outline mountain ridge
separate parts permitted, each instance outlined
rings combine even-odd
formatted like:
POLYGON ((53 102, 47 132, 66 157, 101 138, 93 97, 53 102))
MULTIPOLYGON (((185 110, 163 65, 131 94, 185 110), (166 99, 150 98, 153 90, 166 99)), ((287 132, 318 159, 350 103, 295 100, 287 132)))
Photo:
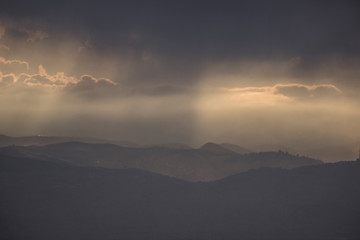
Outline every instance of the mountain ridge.
POLYGON ((0 202, 0 238, 17 240, 34 239, 42 240, 51 239, 58 240, 65 239, 129 239, 136 240, 145 239, 207 239, 252 239, 256 240, 271 239, 319 240, 338 239, 357 239, 360 235, 358 224, 360 217, 360 193, 355 183, 360 182, 360 161, 344 162, 288 169, 263 168, 237 174, 217 181, 193 183, 137 169, 114 169, 80 166, 34 159, 0 155, 0 188, 2 192, 2 198, 0 202))
POLYGON ((147 170, 161 174, 191 181, 210 181, 222 178, 226 176, 256 168, 265 167, 275 167, 292 168, 305 165, 321 164, 321 161, 305 157, 296 156, 281 152, 238 154, 220 146, 220 151, 217 144, 209 144, 206 148, 192 149, 173 149, 160 146, 143 148, 131 148, 110 144, 93 144, 78 142, 66 142, 64 143, 52 144, 44 146, 13 146, 0 148, 0 153, 5 153, 9 155, 21 157, 33 157, 44 160, 51 161, 63 161, 82 166, 92 166, 112 168, 137 168, 147 170))

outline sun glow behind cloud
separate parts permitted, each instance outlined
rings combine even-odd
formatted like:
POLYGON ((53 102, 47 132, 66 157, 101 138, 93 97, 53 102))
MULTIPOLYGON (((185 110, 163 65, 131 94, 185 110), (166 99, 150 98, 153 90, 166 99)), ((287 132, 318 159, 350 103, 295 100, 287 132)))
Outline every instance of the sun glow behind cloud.
POLYGON ((360 118, 358 99, 350 97, 347 93, 333 84, 326 84, 322 83, 310 85, 302 83, 295 83, 300 80, 295 78, 283 77, 289 83, 276 83, 265 86, 258 86, 264 77, 262 73, 252 75, 251 81, 246 80, 248 73, 228 76, 222 74, 206 75, 199 88, 203 90, 197 101, 198 125, 199 135, 204 139, 213 139, 217 142, 237 142, 243 146, 253 146, 270 143, 280 145, 295 146, 299 149, 308 149, 314 146, 345 144, 358 141, 360 132, 356 126, 356 119, 360 118), (236 81, 236 77, 241 80, 237 82, 242 86, 254 81, 257 86, 231 87, 220 87, 218 85, 233 86, 236 81), (258 82, 253 80, 259 78, 258 82))
MULTIPOLYGON (((0 132, 11 135, 35 135, 33 134, 91 136, 129 140, 146 143, 181 141, 195 146, 208 141, 221 142, 232 142, 247 146, 268 143, 295 145, 302 149, 313 145, 340 144, 358 141, 360 133, 356 126, 359 118, 359 97, 356 93, 356 82, 352 80, 358 72, 357 68, 347 67, 339 60, 327 59, 309 70, 303 58, 298 56, 288 57, 243 59, 239 60, 206 60, 194 70, 193 63, 170 61, 153 50, 139 46, 147 39, 138 34, 130 33, 125 36, 127 43, 111 51, 102 50, 90 36, 80 36, 34 29, 28 29, 18 24, 10 24, 0 29, 0 110, 3 114, 0 120, 0 132)), ((354 65, 359 61, 353 58, 350 62, 354 65)))

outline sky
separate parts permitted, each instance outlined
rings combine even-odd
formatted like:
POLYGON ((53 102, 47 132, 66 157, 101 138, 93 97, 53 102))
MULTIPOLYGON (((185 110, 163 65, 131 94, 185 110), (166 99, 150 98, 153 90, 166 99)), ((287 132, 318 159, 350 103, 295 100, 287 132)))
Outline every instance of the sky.
POLYGON ((356 144, 360 142, 360 5, 358 1, 133 1, 35 1, 13 0, 1 2, 0 16, 0 133, 13 136, 42 135, 89 137, 132 141, 144 144, 180 142, 195 146, 208 142, 231 142, 249 148, 269 144, 286 146, 290 148, 305 149, 356 144))

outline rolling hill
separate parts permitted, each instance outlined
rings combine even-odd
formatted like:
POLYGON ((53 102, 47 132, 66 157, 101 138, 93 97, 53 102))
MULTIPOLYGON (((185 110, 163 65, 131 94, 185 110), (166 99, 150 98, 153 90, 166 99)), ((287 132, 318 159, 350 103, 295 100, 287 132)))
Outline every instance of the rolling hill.
POLYGON ((183 179, 191 181, 210 181, 223 178, 227 176, 252 169, 263 167, 286 168, 292 168, 307 165, 321 164, 321 161, 305 157, 291 155, 283 152, 267 152, 259 153, 239 154, 214 143, 208 143, 198 149, 178 149, 162 147, 134 148, 129 148, 108 144, 92 144, 76 142, 69 142, 42 146, 13 146, 0 148, 0 152, 9 156, 28 157, 55 162, 66 162, 81 166, 91 166, 111 168, 133 168, 142 169, 169 176, 183 179))
POLYGON ((360 192, 358 186, 360 182, 360 161, 335 163, 301 167, 290 170, 264 168, 234 175, 221 180, 204 183, 192 183, 136 169, 108 169, 95 167, 77 166, 63 162, 52 162, 31 158, 0 155, 0 238, 17 240, 78 239, 130 239, 134 240, 147 239, 249 239, 257 240, 270 239, 318 240, 339 239, 359 239, 360 233, 358 226, 360 219, 360 192))

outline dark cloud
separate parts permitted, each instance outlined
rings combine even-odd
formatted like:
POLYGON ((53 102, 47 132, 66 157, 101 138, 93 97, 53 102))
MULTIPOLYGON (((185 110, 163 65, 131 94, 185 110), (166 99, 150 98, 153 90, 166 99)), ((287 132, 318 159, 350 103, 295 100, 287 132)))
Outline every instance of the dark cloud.
POLYGON ((311 86, 300 84, 289 84, 287 85, 276 85, 274 88, 274 93, 277 94, 281 94, 292 98, 301 99, 308 99, 306 100, 325 98, 332 98, 337 97, 341 94, 341 90, 334 86, 329 84, 325 85, 315 85, 311 86))
POLYGON ((48 37, 47 33, 43 31, 38 29, 39 26, 35 26, 26 21, 22 21, 18 19, 13 20, 6 17, 2 19, 0 15, 0 25, 1 23, 0 32, 0 39, 3 38, 18 38, 23 39, 29 42, 33 43, 37 41, 40 41, 48 37))
POLYGON ((90 91, 97 87, 102 88, 112 87, 116 85, 115 83, 108 79, 97 79, 89 75, 83 75, 78 82, 74 84, 70 84, 68 87, 75 91, 90 91))
MULTIPOLYGON (((40 0, 29 3, 23 0, 7 1, 0 10, 0 17, 23 22, 8 30, 12 35, 23 34, 22 38, 36 42, 42 39, 49 43, 61 39, 53 48, 46 46, 46 52, 61 55, 64 34, 77 36, 79 43, 76 48, 76 52, 81 52, 81 56, 76 56, 77 61, 76 70, 86 74, 106 76, 105 67, 99 61, 89 62, 91 54, 99 56, 110 56, 119 62, 128 61, 129 67, 127 76, 121 79, 123 85, 152 85, 167 84, 188 85, 197 84, 207 61, 217 62, 247 59, 259 60, 264 59, 288 59, 295 56, 303 60, 292 74, 303 78, 320 77, 317 70, 331 57, 345 61, 360 54, 360 34, 357 29, 360 24, 360 5, 355 1, 317 1, 227 1, 223 2, 215 1, 177 2, 159 1, 155 3, 146 1, 92 1, 91 3, 83 1, 61 1, 56 3, 40 0), (83 61, 90 69, 84 70, 83 61), (90 51, 81 51, 85 48, 90 51), (53 49, 59 49, 58 53, 53 49)), ((111 75, 106 77, 117 80, 121 77, 111 75)), ((354 79, 349 80, 344 80, 354 84, 354 79)), ((115 71, 116 65, 108 72, 115 71)), ((69 71, 75 71, 74 68, 68 67, 69 71)))
POLYGON ((110 97, 114 97, 114 95, 120 94, 121 89, 118 84, 109 79, 103 78, 97 79, 90 75, 82 75, 77 82, 69 83, 64 90, 65 92, 89 99, 93 98, 94 99, 110 97))
POLYGON ((32 75, 29 79, 26 79, 25 82, 29 84, 42 85, 48 85, 63 86, 64 84, 65 83, 58 80, 54 81, 50 79, 46 76, 45 75, 35 74, 36 75, 32 75))
MULTIPOLYGON (((119 48, 124 49, 131 41, 133 50, 141 52, 145 47, 163 55, 169 57, 192 59, 219 57, 226 58, 237 58, 247 56, 290 55, 317 56, 334 54, 357 55, 360 50, 360 35, 357 29, 360 22, 359 12, 360 6, 356 1, 293 1, 224 1, 193 2, 181 1, 177 2, 159 1, 155 3, 146 1, 123 1, 119 2, 109 1, 92 1, 91 3, 82 1, 63 1, 55 3, 50 3, 46 1, 35 1, 30 4, 26 1, 8 1, 0 11, 0 15, 35 19, 39 22, 47 22, 54 27, 74 32, 83 32, 91 35, 93 40, 102 48, 112 50, 119 48)), ((35 32, 34 36, 41 36, 35 32)))

